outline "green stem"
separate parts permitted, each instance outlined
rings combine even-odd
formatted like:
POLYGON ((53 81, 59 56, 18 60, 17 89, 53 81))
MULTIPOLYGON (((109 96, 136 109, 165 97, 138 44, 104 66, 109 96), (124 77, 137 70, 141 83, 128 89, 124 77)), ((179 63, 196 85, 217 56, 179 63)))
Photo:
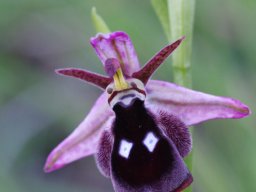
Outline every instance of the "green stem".
POLYGON ((191 88, 192 86, 192 82, 190 70, 190 66, 189 68, 182 68, 175 66, 173 66, 173 70, 174 80, 175 83, 181 85, 185 87, 191 88))
MULTIPOLYGON (((186 37, 185 41, 182 44, 174 53, 172 58, 173 60, 173 68, 174 82, 180 85, 190 88, 192 87, 192 81, 190 69, 191 67, 191 63, 192 41, 192 33, 193 29, 195 0, 167 0, 168 11, 169 21, 169 28, 170 26, 168 38, 171 42, 185 35, 186 37)), ((191 152, 185 159, 185 161, 189 170, 192 171, 193 161, 193 153, 191 152)), ((191 186, 183 192, 192 192, 192 188, 191 186)), ((191 133, 192 135, 192 128, 191 133)))
POLYGON ((186 36, 185 40, 182 44, 174 53, 172 58, 173 60, 173 68, 174 82, 180 85, 191 88, 192 84, 190 71, 191 63, 192 36, 194 16, 194 10, 195 0, 167 0, 168 11, 169 21, 169 26, 170 28, 168 38, 170 42, 174 41, 182 36, 186 36))

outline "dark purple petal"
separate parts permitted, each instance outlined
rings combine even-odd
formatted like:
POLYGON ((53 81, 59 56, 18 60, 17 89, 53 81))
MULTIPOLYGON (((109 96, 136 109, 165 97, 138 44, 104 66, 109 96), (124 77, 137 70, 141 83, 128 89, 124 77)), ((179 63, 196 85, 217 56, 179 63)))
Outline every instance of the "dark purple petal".
POLYGON ((135 72, 139 70, 139 64, 136 52, 132 43, 129 37, 126 33, 122 32, 112 32, 114 33, 104 34, 99 34, 98 33, 96 37, 91 38, 91 43, 95 50, 103 65, 105 65, 106 60, 110 58, 114 58, 118 60, 120 62, 122 70, 123 71, 125 75, 130 76, 135 72))
POLYGON ((144 65, 144 67, 137 72, 135 72, 132 76, 135 78, 140 79, 145 85, 149 79, 160 65, 164 62, 167 58, 180 44, 185 38, 186 37, 182 37, 182 38, 167 46, 162 49, 153 57, 144 65))
POLYGON ((251 113, 248 107, 239 101, 231 98, 221 97, 199 92, 182 87, 172 83, 160 81, 152 80, 147 84, 147 95, 146 104, 151 110, 156 111, 163 109, 176 116, 183 122, 188 126, 196 124, 210 119, 223 118, 242 118, 247 116, 251 113))
POLYGON ((111 83, 112 79, 95 73, 81 69, 73 68, 64 68, 62 69, 58 69, 57 68, 56 73, 61 75, 73 77, 87 82, 97 86, 105 90, 106 87, 111 83))
POLYGON ((60 168, 74 161, 79 159, 90 155, 96 152, 100 136, 103 130, 111 127, 113 113, 107 103, 107 96, 104 92, 98 99, 87 116, 75 130, 61 143, 51 152, 47 159, 44 170, 47 172, 50 172, 60 168))
POLYGON ((192 148, 192 139, 188 129, 186 125, 176 117, 173 115, 165 111, 160 111, 155 115, 157 118, 157 120, 160 127, 164 132, 166 136, 172 140, 180 154, 183 158, 187 155, 188 155, 192 148))

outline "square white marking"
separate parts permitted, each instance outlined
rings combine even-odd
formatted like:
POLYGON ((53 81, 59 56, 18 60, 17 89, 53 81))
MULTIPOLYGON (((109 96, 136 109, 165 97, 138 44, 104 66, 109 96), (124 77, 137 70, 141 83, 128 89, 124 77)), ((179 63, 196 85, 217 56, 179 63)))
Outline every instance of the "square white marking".
POLYGON ((129 142, 125 140, 121 140, 120 146, 119 149, 119 154, 123 157, 127 159, 128 159, 131 149, 133 145, 133 143, 131 142, 129 142))
POLYGON ((143 143, 147 148, 150 152, 154 152, 153 151, 159 139, 151 132, 149 132, 145 137, 143 141, 143 143))

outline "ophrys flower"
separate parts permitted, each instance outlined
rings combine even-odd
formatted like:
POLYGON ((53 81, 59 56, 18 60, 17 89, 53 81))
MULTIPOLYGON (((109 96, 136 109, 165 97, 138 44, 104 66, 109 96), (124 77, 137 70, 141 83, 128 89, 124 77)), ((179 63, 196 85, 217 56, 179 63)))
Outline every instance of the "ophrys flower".
POLYGON ((123 32, 115 32, 107 34, 99 34, 91 39, 91 43, 100 59, 108 76, 104 76, 80 69, 68 68, 56 70, 58 74, 74 77, 93 84, 104 90, 87 116, 71 135, 55 148, 48 157, 45 167, 45 172, 50 172, 76 160, 89 155, 95 154, 98 167, 102 174, 111 178, 115 191, 119 192, 144 191, 160 191, 167 192, 171 191, 178 192, 189 186, 193 179, 182 158, 190 152, 192 145, 191 137, 187 127, 207 120, 218 118, 242 118, 249 114, 249 108, 237 100, 229 98, 215 96, 191 90, 168 82, 149 80, 154 72, 173 51, 177 48, 184 38, 178 40, 172 44, 165 47, 161 50, 140 69, 139 64, 135 50, 127 34, 123 32))

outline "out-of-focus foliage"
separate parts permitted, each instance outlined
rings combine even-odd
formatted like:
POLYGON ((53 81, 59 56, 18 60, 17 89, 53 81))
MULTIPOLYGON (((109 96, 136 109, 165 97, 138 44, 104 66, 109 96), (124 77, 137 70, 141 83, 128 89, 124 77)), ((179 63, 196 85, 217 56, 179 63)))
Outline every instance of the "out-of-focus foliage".
POLYGON ((170 24, 169 17, 168 7, 168 3, 167 0, 151 0, 152 7, 153 7, 156 13, 163 28, 163 30, 169 42, 170 40, 171 42, 170 24))
POLYGON ((108 27, 107 25, 100 15, 98 15, 95 6, 94 8, 93 6, 91 15, 92 17, 92 21, 94 25, 96 32, 103 33, 110 33, 111 31, 108 27))
MULTIPOLYGON (((94 5, 107 22, 112 31, 117 30, 126 31, 131 37, 137 50, 142 65, 157 51, 167 43, 161 27, 149 1, 129 0, 110 0, 106 3, 99 0, 64 0, 60 1, 50 0, 0 0, 0 7, 0 152, 0 191, 9 192, 46 192, 113 191, 110 181, 99 174, 92 157, 81 160, 53 173, 47 174, 43 173, 44 162, 49 152, 72 131, 89 110, 100 91, 96 88, 71 79, 56 76, 53 72, 55 68, 71 66, 84 68, 103 73, 101 65, 89 43, 89 38, 95 34, 91 21, 91 9, 94 5)), ((256 1, 252 0, 224 0, 209 1, 197 0, 196 7, 192 65, 193 85, 195 89, 213 94, 235 97, 247 104, 255 111, 256 79, 255 73, 256 67, 256 48, 255 35, 256 1)), ((256 143, 255 114, 244 120, 220 120, 205 123, 194 128, 194 191, 199 192, 239 192, 256 191, 256 143)), ((155 76, 160 79, 171 81, 171 60, 159 69, 155 76)))

